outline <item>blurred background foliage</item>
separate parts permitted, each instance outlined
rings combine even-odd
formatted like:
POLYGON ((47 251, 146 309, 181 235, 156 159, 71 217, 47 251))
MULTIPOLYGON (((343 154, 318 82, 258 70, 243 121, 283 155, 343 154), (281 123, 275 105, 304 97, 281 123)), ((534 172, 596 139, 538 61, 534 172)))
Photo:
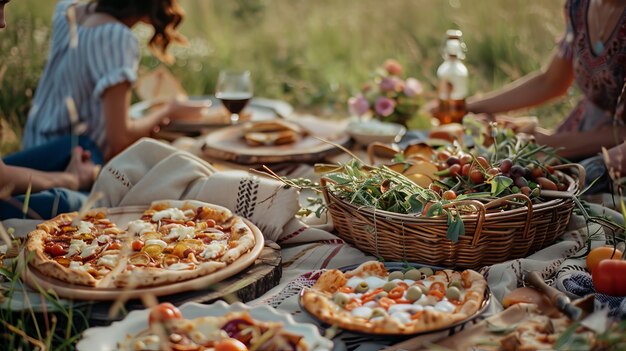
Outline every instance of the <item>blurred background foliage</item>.
MULTIPOLYGON (((189 47, 173 47, 172 52, 178 59, 170 68, 180 80, 190 95, 212 94, 220 68, 246 68, 253 72, 256 95, 285 100, 293 104, 298 111, 332 117, 346 117, 346 101, 385 59, 394 58, 404 64, 406 73, 421 80, 429 93, 435 94, 436 69, 442 60, 440 52, 446 30, 450 28, 462 29, 468 48, 466 63, 470 71, 471 93, 487 92, 540 67, 546 62, 564 28, 563 1, 487 0, 395 0, 391 1, 369 0, 181 0, 187 14, 181 30, 190 40, 189 47)), ((1 151, 5 153, 17 149, 33 93, 47 58, 51 14, 57 1, 27 0, 14 0, 7 5, 8 28, 0 33, 0 83, 1 151)), ((518 114, 540 116, 540 125, 550 128, 568 112, 578 94, 573 88, 568 97, 518 114)), ((160 64, 144 49, 141 69, 149 70, 160 64)), ((134 29, 144 44, 151 35, 149 28, 139 27, 134 29)))

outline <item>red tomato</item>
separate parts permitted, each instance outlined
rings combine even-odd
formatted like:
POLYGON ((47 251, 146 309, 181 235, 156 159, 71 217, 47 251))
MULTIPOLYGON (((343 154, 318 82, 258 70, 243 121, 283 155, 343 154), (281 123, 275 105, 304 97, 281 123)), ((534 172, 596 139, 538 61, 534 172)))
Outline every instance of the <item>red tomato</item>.
POLYGON ((626 261, 622 260, 606 259, 599 262, 596 267, 592 272, 593 284, 597 292, 613 296, 626 296, 626 261))
POLYGON ((149 324, 151 325, 155 323, 161 323, 177 319, 182 319, 182 315, 179 309, 170 303, 162 303, 152 308, 150 312, 149 319, 149 324))
POLYGON ((220 341, 214 344, 214 347, 215 351, 248 351, 248 349, 245 344, 240 341, 236 339, 231 338, 227 338, 220 341))
POLYGON ((132 242, 131 246, 134 251, 139 251, 144 247, 144 243, 143 242, 139 240, 136 240, 132 242))
POLYGON ((49 245, 44 248, 44 252, 48 253, 49 255, 53 257, 65 255, 67 252, 62 245, 58 244, 51 244, 53 245, 49 245))

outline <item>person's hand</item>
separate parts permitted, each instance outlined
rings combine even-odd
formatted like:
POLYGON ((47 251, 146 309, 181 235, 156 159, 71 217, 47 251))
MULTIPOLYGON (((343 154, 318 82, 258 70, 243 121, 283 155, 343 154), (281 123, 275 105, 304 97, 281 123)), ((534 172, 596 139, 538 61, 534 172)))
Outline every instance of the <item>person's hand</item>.
POLYGON ((91 152, 84 150, 79 145, 72 150, 72 155, 69 163, 65 171, 66 172, 71 174, 77 178, 77 190, 87 190, 91 188, 100 169, 100 166, 94 164, 91 158, 91 152))
POLYGON ((198 120, 208 115, 211 104, 210 100, 200 101, 191 101, 184 98, 180 97, 170 101, 166 107, 166 115, 171 120, 198 120))

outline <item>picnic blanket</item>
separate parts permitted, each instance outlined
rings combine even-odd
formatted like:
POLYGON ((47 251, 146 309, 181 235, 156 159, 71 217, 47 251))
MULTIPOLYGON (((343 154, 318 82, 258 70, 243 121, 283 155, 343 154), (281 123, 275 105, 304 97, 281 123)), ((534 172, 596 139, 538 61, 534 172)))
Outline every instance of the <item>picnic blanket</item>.
MULTIPOLYGON (((267 239, 277 242, 282 247, 283 265, 283 277, 278 285, 250 304, 267 304, 279 309, 292 313, 297 320, 313 322, 311 318, 302 312, 298 304, 298 294, 303 287, 312 285, 323 269, 336 268, 357 264, 376 258, 358 250, 331 233, 332 222, 328 219, 316 222, 295 217, 300 207, 298 190, 284 186, 282 182, 245 171, 227 171, 217 172, 215 168, 196 156, 151 139, 142 139, 104 166, 101 174, 95 184, 93 193, 102 193, 98 206, 111 207, 133 205, 147 205, 152 201, 166 199, 196 199, 228 207, 236 213, 246 217, 259 226, 267 239)), ((605 244, 608 237, 603 228, 596 224, 588 225, 582 216, 573 214, 565 234, 552 245, 525 258, 509 261, 484 268, 482 272, 487 279, 494 298, 485 316, 498 312, 502 309, 499 302, 506 293, 522 285, 524 272, 538 269, 549 284, 565 291, 564 281, 573 274, 586 271, 584 259, 574 258, 584 252, 588 240, 592 240, 592 246, 605 244)), ((384 340, 343 332, 335 340, 338 350, 346 349, 362 351, 377 350, 391 342, 384 340)), ((33 221, 11 220, 4 225, 15 227, 17 235, 24 236, 34 225, 33 221)), ((622 217, 616 212, 600 206, 591 206, 597 215, 602 215, 618 220, 622 217)), ((455 331, 424 336, 420 342, 430 342, 449 335, 455 331)), ((456 331, 467 326, 459 326, 456 331)))

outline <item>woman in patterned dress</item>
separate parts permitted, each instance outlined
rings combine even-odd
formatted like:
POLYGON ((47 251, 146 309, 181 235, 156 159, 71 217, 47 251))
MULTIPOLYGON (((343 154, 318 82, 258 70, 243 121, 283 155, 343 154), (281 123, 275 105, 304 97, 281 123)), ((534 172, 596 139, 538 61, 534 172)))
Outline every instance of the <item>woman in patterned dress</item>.
POLYGON ((581 99, 571 113, 557 128, 553 135, 536 134, 537 143, 563 148, 562 155, 574 160, 598 154, 603 146, 609 148, 622 142, 626 137, 624 102, 626 98, 624 91, 626 74, 626 0, 567 0, 565 6, 567 29, 555 50, 549 64, 541 70, 530 74, 498 90, 483 96, 475 96, 468 99, 467 108, 469 112, 494 114, 538 105, 565 94, 574 81, 583 93, 581 99))

